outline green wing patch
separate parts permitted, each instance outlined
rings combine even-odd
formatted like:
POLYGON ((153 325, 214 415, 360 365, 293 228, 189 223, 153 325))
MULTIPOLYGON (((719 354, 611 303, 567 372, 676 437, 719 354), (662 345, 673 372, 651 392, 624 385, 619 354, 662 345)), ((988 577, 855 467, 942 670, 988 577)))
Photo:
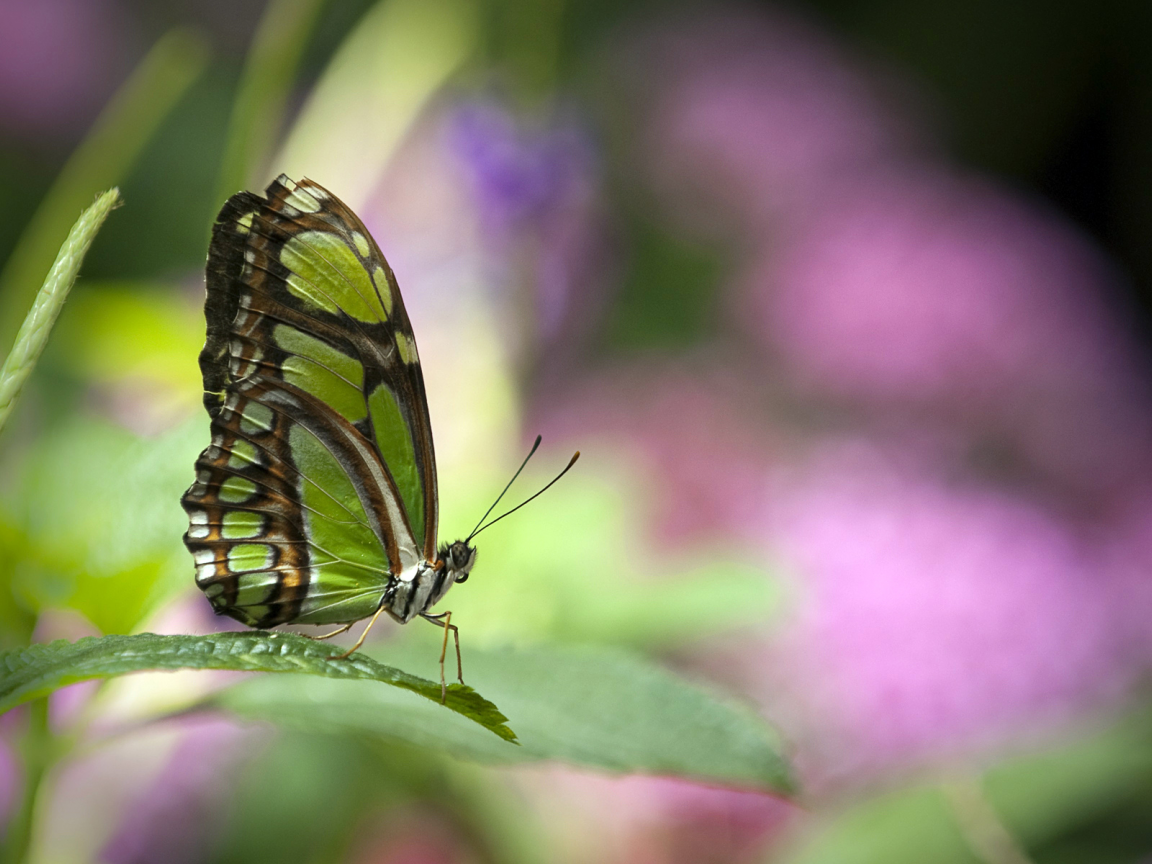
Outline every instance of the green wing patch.
POLYGON ((390 468, 405 507, 415 537, 424 536, 424 499, 414 445, 409 427, 405 422, 395 395, 387 385, 382 384, 373 390, 369 397, 369 408, 378 446, 383 457, 390 468))

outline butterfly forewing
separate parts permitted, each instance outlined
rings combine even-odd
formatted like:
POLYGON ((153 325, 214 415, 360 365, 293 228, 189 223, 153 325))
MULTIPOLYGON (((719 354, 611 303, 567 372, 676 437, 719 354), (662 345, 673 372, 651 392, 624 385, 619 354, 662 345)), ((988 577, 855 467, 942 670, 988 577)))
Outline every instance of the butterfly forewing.
POLYGON ((230 198, 218 216, 209 253, 206 310, 208 337, 200 359, 205 385, 205 404, 212 418, 212 442, 197 461, 197 481, 182 499, 191 523, 185 541, 197 560, 197 581, 217 609, 250 625, 267 627, 291 621, 318 623, 355 621, 374 612, 395 575, 434 555, 436 526, 435 465, 421 372, 411 330, 392 272, 360 220, 330 193, 308 180, 296 184, 282 176, 268 187, 265 198, 244 192, 230 198))

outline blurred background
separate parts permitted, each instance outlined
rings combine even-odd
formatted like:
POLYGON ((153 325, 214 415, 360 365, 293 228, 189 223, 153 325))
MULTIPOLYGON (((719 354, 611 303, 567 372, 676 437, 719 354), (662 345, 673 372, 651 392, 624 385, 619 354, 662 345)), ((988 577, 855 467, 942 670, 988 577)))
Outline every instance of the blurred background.
MULTIPOLYGON (((52 726, 70 746, 43 787, 36 862, 858 862, 1144 862, 1152 860, 1152 726, 1145 678, 1152 652, 1152 7, 1136 1, 728 3, 530 0, 0 0, 0 349, 6 351, 68 227, 97 191, 118 183, 126 202, 99 235, 38 370, 0 441, 0 647, 101 633, 210 631, 223 626, 194 587, 179 499, 208 436, 196 359, 203 337, 203 268, 211 220, 227 196, 285 173, 322 182, 361 214, 396 270, 421 349, 440 465, 443 540, 468 531, 539 431, 546 443, 523 489, 548 478, 577 446, 585 457, 552 493, 485 535, 475 577, 451 596, 465 645, 602 642, 641 652, 754 706, 782 730, 804 787, 795 801, 653 777, 614 777, 558 766, 488 770, 410 748, 242 725, 224 718, 143 723, 231 680, 225 673, 183 673, 72 687, 52 698, 52 726)), ((0 717, 0 825, 15 811, 23 781, 18 752, 25 714, 0 717)))

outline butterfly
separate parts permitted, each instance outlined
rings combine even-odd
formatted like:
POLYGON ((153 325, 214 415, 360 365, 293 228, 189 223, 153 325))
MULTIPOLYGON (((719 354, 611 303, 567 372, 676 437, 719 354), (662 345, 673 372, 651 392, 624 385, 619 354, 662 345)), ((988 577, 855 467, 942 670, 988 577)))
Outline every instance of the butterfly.
POLYGON ((438 510, 436 463, 427 401, 416 341, 392 270, 362 221, 330 191, 307 179, 297 183, 281 174, 262 196, 243 191, 227 199, 214 224, 206 271, 207 340, 199 358, 204 385, 204 404, 211 419, 211 443, 196 460, 196 479, 181 500, 190 522, 184 541, 196 564, 196 582, 216 611, 257 629, 286 624, 344 624, 321 639, 343 632, 360 620, 386 613, 401 624, 420 617, 445 628, 440 661, 444 696, 444 658, 449 630, 455 639, 458 677, 463 684, 458 633, 449 613, 430 612, 453 585, 466 582, 478 558, 472 542, 492 508, 466 539, 437 546, 438 510))

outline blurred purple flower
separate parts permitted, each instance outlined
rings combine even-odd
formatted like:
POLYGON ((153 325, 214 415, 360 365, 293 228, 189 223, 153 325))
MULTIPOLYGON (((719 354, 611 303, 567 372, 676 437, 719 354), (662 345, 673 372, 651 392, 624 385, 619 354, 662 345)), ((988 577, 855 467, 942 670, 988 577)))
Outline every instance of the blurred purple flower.
POLYGON ((463 167, 477 201, 482 221, 488 229, 501 233, 521 229, 563 207, 587 182, 593 160, 591 139, 573 121, 549 124, 532 129, 494 102, 474 102, 460 105, 449 119, 446 132, 452 151, 463 167))
POLYGON ((687 17, 652 30, 624 44, 625 85, 635 89, 634 100, 646 123, 636 158, 638 168, 681 202, 674 207, 689 212, 700 209, 682 200, 686 191, 736 209, 755 225, 768 216, 791 215, 836 176, 912 151, 921 137, 898 108, 889 82, 880 80, 823 33, 800 18, 776 11, 747 14, 730 10, 687 17))
POLYGON ((122 58, 125 53, 124 26, 116 6, 107 0, 0 0, 0 126, 39 133, 78 129, 88 124, 123 70, 122 58))
MULTIPOLYGON (((1124 627, 1131 586, 1107 574, 1099 548, 1055 515, 1019 495, 966 482, 949 483, 932 471, 885 455, 875 447, 850 445, 782 487, 779 544, 797 574, 803 599, 791 626, 775 647, 775 666, 794 694, 811 773, 818 779, 877 769, 993 744, 1061 721, 1118 696, 1133 681, 1140 661, 1124 627)), ((780 693, 779 680, 768 689, 780 693)))
POLYGON ((595 222, 596 153, 592 137, 574 114, 533 122, 515 115, 494 101, 460 104, 448 118, 445 133, 449 149, 463 173, 487 244, 506 272, 497 275, 497 283, 511 284, 528 280, 534 300, 538 333, 546 340, 557 336, 567 316, 574 314, 576 330, 596 304, 590 302, 591 263, 598 258, 595 222), (578 309, 572 301, 577 296, 583 301, 578 309), (510 272, 526 266, 528 273, 510 272))
POLYGON ((229 769, 235 767, 236 755, 245 731, 234 722, 213 718, 199 718, 189 723, 163 770, 133 805, 127 808, 125 817, 100 854, 100 860, 109 864, 141 864, 158 861, 176 864, 205 860, 213 838, 206 826, 219 825, 227 801, 226 788, 230 780, 229 769))

